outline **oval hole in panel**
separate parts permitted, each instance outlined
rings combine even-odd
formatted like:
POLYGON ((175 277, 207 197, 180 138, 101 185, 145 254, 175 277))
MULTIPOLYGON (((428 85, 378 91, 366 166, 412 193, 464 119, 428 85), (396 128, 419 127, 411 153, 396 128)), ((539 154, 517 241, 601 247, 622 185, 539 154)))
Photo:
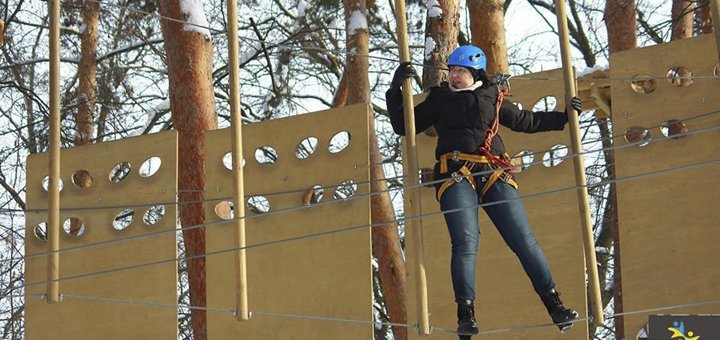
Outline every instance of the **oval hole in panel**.
POLYGON ((304 192, 302 199, 302 204, 306 206, 316 204, 320 202, 324 194, 324 188, 319 185, 315 185, 304 192))
POLYGON ((255 152, 255 158, 259 164, 273 164, 278 160, 278 155, 276 150, 270 146, 262 146, 257 148, 255 152))
POLYGON ((41 222, 36 225, 33 229, 33 234, 37 240, 38 240, 42 242, 47 243, 48 239, 47 232, 47 222, 41 222))
POLYGON ((165 211, 165 205, 154 205, 149 207, 143 215, 143 221, 146 225, 151 226, 157 224, 164 217, 165 211))
MULTIPOLYGON (((46 192, 49 190, 49 180, 50 180, 49 176, 45 176, 42 180, 42 182, 41 184, 43 188, 46 192)), ((63 188, 63 183, 62 178, 58 178, 59 182, 59 191, 61 192, 63 188)))
POLYGON ((156 174, 159 170, 162 162, 160 158, 156 156, 153 156, 144 161, 140 167, 138 172, 141 177, 147 178, 152 176, 156 174))
MULTIPOLYGON (((225 169, 232 171, 233 167, 232 166, 232 152, 228 152, 223 155, 223 157, 222 162, 225 169)), ((243 169, 246 163, 245 159, 243 157, 242 164, 241 162, 243 169)))
POLYGON ((562 144, 558 144, 553 146, 550 150, 545 153, 543 157, 543 165, 547 167, 551 167, 556 166, 563 162, 563 160, 567 157, 568 153, 568 147, 562 144))
POLYGON ((333 154, 339 153, 348 147, 350 143, 351 137, 350 133, 346 131, 340 131, 334 135, 331 139, 329 144, 328 151, 333 154))
POLYGON ((262 196, 251 196, 247 202, 249 208, 252 213, 259 214, 266 213, 270 211, 270 203, 266 197, 262 196))
POLYGON ((650 131, 646 128, 639 126, 628 127, 624 134, 625 141, 632 144, 634 143, 638 143, 638 146, 641 147, 648 145, 650 143, 651 135, 650 131))
POLYGON ((558 99, 553 96, 546 96, 544 97, 539 99, 534 105, 532 109, 532 111, 554 111, 557 106, 557 100, 558 99))
POLYGON ((113 223, 113 228, 116 230, 124 230, 128 228, 132 224, 134 217, 134 211, 131 209, 122 209, 115 217, 113 223))
POLYGON ((110 170, 109 177, 110 182, 115 183, 119 183, 127 177, 131 170, 131 166, 129 162, 119 162, 110 170))
POLYGON ((295 154, 298 159, 306 159, 316 151, 318 143, 318 139, 315 137, 307 137, 298 144, 296 148, 295 154))
POLYGON ((214 210, 216 214, 220 219, 225 220, 232 220, 234 217, 234 213, 233 202, 229 201, 223 201, 219 202, 215 205, 214 210))
POLYGON ((72 182, 76 187, 81 188, 87 188, 91 186, 92 186, 93 180, 92 176, 91 175, 87 170, 82 170, 82 169, 74 172, 71 177, 72 182))
POLYGON ((663 136, 668 137, 675 139, 681 138, 685 136, 685 134, 689 132, 687 125, 683 122, 679 120, 672 119, 664 122, 663 123, 660 128, 663 136))
POLYGON ((692 76, 692 72, 689 68, 682 66, 678 66, 668 70, 666 77, 669 83, 674 86, 679 87, 685 87, 690 86, 693 82, 692 76))
POLYGON ((85 232, 85 228, 84 224, 81 219, 76 217, 72 217, 66 219, 63 224, 63 229, 67 235, 74 237, 79 237, 85 232))
POLYGON ((530 167, 534 160, 534 153, 530 150, 522 150, 517 153, 513 156, 511 160, 511 164, 517 168, 517 172, 520 172, 530 167))
POLYGON ((357 183, 352 179, 343 182, 337 186, 333 195, 334 199, 339 199, 344 200, 354 196, 357 191, 357 183))
POLYGON ((634 75, 631 81, 630 86, 633 91, 639 94, 648 94, 654 92, 657 86, 657 82, 652 76, 644 74, 634 75))

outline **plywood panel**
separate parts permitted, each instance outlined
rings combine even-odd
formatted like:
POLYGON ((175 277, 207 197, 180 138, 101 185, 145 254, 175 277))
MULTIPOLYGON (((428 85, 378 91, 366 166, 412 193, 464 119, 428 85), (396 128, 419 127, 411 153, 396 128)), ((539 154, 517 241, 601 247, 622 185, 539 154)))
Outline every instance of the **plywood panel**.
MULTIPOLYGON (((481 232, 476 283, 476 312, 481 331, 544 324, 552 322, 514 254, 509 250, 484 212, 480 210, 480 228, 481 232)), ((572 190, 524 200, 531 224, 549 262, 558 288, 566 305, 575 309, 584 317, 586 313, 585 271, 576 193, 572 190)), ((432 214, 422 220, 432 327, 456 330, 456 312, 450 276, 450 240, 432 188, 422 188, 422 214, 432 214)), ((556 166, 548 168, 536 163, 517 176, 521 195, 531 197, 538 193, 575 186, 572 161, 565 161, 556 166)), ((539 152, 558 144, 569 145, 569 131, 522 134, 502 128, 500 133, 511 155, 524 149, 539 152)), ((518 79, 511 80, 513 96, 508 99, 530 109, 541 97, 554 96, 562 101, 563 85, 561 80, 549 81, 518 79)), ((482 335, 488 339, 587 339, 587 323, 579 322, 567 333, 561 335, 555 326, 527 330, 482 335)), ((413 263, 413 250, 408 241, 408 321, 417 324, 413 263)), ((421 168, 433 168, 436 138, 418 135, 418 148, 421 168)), ((562 73, 557 70, 524 76, 523 78, 561 79, 562 73)), ((434 339, 457 339, 456 335, 437 331, 430 336, 434 339)), ((410 339, 419 338, 416 332, 410 332, 410 339)), ((541 153, 535 156, 536 161, 543 159, 541 153)), ((408 230, 408 239, 414 231, 408 230)))
POLYGON ((48 305, 35 295, 45 293, 46 257, 33 255, 47 252, 47 244, 36 232, 36 225, 47 220, 47 207, 48 193, 43 189, 42 180, 47 174, 48 154, 34 154, 27 158, 26 269, 26 292, 25 315, 26 337, 32 339, 177 339, 177 309, 72 298, 76 295, 132 300, 171 305, 177 303, 176 290, 176 239, 175 229, 176 213, 175 197, 177 189, 177 137, 174 131, 61 150, 61 178, 64 184, 60 194, 61 222, 71 217, 80 218, 84 223, 84 231, 76 237, 61 230, 60 245, 60 293, 66 296, 60 304, 48 305), (141 177, 138 170, 144 161, 154 156, 159 157, 162 163, 152 177, 141 177), (122 230, 113 229, 113 220, 122 209, 133 209, 133 222, 122 230), (130 170, 122 181, 116 183, 109 181, 109 174, 114 165, 126 161, 130 166, 130 170), (77 170, 86 170, 93 178, 92 185, 85 188, 74 186, 72 176, 77 170), (165 213, 152 215, 157 223, 149 224, 144 221, 144 215, 152 205, 165 213), (119 271, 112 270, 170 259, 164 264, 119 271), (91 274, 106 271, 110 272, 96 276, 91 274), (79 247, 70 251, 61 250, 79 247))
MULTIPOLYGON (((368 118, 369 112, 367 105, 361 104, 348 107, 243 126, 243 142, 246 164, 244 168, 246 196, 261 195, 268 199, 270 210, 265 215, 247 211, 247 245, 249 310, 255 314, 248 322, 237 322, 230 313, 213 312, 208 314, 208 334, 210 339, 373 339, 373 326, 369 324, 269 317, 261 312, 282 314, 372 321, 372 285, 370 229, 366 227, 347 232, 263 246, 257 245, 356 226, 370 225, 369 198, 368 118), (304 139, 312 136, 318 139, 317 150, 304 160, 296 158, 296 146, 304 139), (253 157, 257 148, 270 145, 278 153, 275 164, 259 164, 253 157), (339 153, 330 153, 328 149, 333 135, 346 130, 351 136, 349 145, 339 153), (317 185, 325 188, 319 204, 301 208, 304 191, 317 185), (357 192, 347 200, 335 199, 335 186, 349 180, 357 182, 357 192)), ((222 163, 223 156, 231 150, 229 129, 208 133, 208 199, 232 200, 231 173, 222 163)), ((208 305, 218 308, 235 308, 234 254, 228 252, 207 257, 208 305)), ((207 228, 207 252, 217 252, 233 248, 233 224, 225 222, 215 213, 213 204, 208 204, 208 222, 217 224, 207 228)))
MULTIPOLYGON (((690 164, 717 160, 720 155, 719 137, 720 115, 716 112, 720 107, 720 80, 712 75, 717 63, 717 54, 712 34, 615 54, 611 58, 611 78, 620 80, 613 81, 612 94, 613 123, 616 133, 615 144, 620 147, 616 152, 616 170, 620 178, 680 167, 690 164), (659 125, 670 119, 684 120, 691 132, 707 131, 678 139, 663 139, 659 125), (633 125, 647 128, 655 141, 644 147, 628 146, 621 134, 633 125), (688 68, 697 77, 689 87, 674 87, 666 78, 667 72, 680 66, 688 68), (655 92, 644 94, 633 92, 630 79, 638 75, 654 76, 656 83, 655 92)), ((720 295, 713 287, 720 281, 720 268, 709 259, 717 259, 720 255, 717 245, 720 241, 717 225, 720 215, 717 204, 720 199, 720 180, 717 176, 719 169, 717 163, 709 166, 665 173, 624 181, 618 183, 619 222, 621 243, 623 294, 625 312, 718 299, 720 295)), ((632 339, 647 322, 647 313, 625 317, 625 336, 632 339)), ((717 305, 673 310, 655 313, 718 313, 717 305)))

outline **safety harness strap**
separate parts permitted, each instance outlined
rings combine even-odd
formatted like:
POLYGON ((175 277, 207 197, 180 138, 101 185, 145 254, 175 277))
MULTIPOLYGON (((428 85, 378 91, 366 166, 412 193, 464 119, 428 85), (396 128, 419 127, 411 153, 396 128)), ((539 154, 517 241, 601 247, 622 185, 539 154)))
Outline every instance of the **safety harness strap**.
MULTIPOLYGON (((450 173, 450 178, 442 183, 437 193, 437 199, 440 200, 444 192, 452 185, 461 181, 465 178, 469 181, 474 190, 476 190, 477 185, 471 171, 475 164, 478 163, 494 165, 492 159, 482 155, 467 154, 456 151, 444 154, 440 156, 440 172, 444 174, 448 172, 448 160, 459 161, 465 161, 465 163, 458 171, 450 173)), ((499 179, 504 181, 518 189, 518 185, 509 173, 505 172, 502 168, 497 168, 491 175, 488 180, 484 185, 480 195, 482 199, 489 188, 499 179)), ((503 154, 502 158, 509 158, 507 154, 503 154)))

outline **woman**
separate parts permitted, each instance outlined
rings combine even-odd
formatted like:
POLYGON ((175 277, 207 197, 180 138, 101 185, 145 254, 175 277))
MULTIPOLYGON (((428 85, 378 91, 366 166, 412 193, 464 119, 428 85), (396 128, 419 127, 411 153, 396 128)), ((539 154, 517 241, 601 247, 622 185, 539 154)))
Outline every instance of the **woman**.
MULTIPOLYGON (((448 58, 449 80, 436 87, 432 88, 426 100, 415 107, 416 132, 422 131, 434 125, 438 138, 435 156, 438 161, 434 168, 435 180, 444 180, 434 185, 442 211, 450 211, 444 215, 452 243, 451 274, 457 309, 459 335, 478 334, 478 328, 474 314, 476 256, 479 236, 477 207, 480 202, 487 203, 483 208, 511 250, 516 253, 537 294, 539 295, 554 323, 564 332, 572 326, 572 321, 578 317, 578 313, 563 306, 544 255, 532 231, 513 176, 505 171, 510 165, 502 139, 497 134, 497 125, 501 124, 515 131, 529 133, 563 129, 568 120, 567 112, 533 112, 520 109, 508 101, 503 101, 499 87, 491 83, 486 72, 486 56, 480 48, 467 44, 456 49, 448 58), (499 204, 491 204, 499 201, 507 201, 499 204)), ((388 109, 394 131, 400 135, 405 135, 401 86, 403 79, 416 74, 410 63, 403 63, 397 69, 386 95, 388 109)), ((573 98, 572 106, 578 112, 582 111, 579 98, 573 98)))

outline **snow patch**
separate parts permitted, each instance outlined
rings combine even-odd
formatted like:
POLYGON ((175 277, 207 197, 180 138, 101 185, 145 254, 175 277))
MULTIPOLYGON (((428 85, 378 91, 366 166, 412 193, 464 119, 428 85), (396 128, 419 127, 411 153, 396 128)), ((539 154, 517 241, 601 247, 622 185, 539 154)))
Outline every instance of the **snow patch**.
POLYGON ((307 6, 306 2, 304 0, 300 0, 297 5, 297 8, 298 16, 303 17, 305 16, 305 10, 307 6))
POLYGON ((434 18, 441 17, 443 13, 441 8, 440 5, 437 0, 428 0, 427 2, 428 14, 428 18, 434 18))
POLYGON ((206 17, 202 1, 200 0, 180 0, 180 12, 187 15, 187 21, 182 29, 185 31, 198 32, 206 36, 207 40, 211 38, 210 32, 208 28, 209 24, 206 17))
POLYGON ((138 136, 145 132, 151 123, 159 113, 166 111, 170 109, 170 101, 168 97, 162 101, 157 105, 153 108, 147 111, 147 118, 145 123, 143 127, 130 134, 130 136, 138 136))
POLYGON ((356 10, 351 14, 349 22, 347 29, 348 29, 348 36, 352 36, 355 35, 357 30, 362 29, 367 30, 368 26, 366 16, 360 11, 356 10))
POLYGON ((432 55, 433 52, 436 46, 436 44, 432 37, 429 36, 426 38, 424 52, 425 60, 427 61, 431 59, 432 55))
POLYGON ((599 65, 601 64, 590 67, 584 67, 586 68, 579 72, 577 72, 576 77, 583 77, 583 76, 591 74, 598 71, 608 71, 610 66, 606 65, 599 65))

